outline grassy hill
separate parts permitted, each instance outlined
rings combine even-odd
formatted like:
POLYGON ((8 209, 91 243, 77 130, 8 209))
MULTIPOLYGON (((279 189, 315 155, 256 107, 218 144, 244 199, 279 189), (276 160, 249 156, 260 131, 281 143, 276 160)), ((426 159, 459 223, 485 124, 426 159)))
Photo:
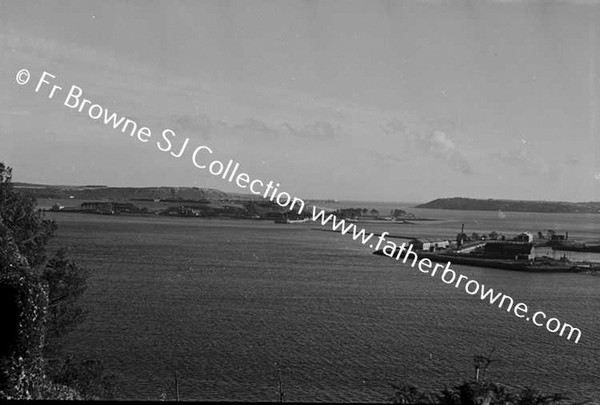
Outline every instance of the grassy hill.
MULTIPOLYGON (((49 198, 60 199, 71 198, 86 200, 100 200, 121 201, 145 199, 150 200, 158 199, 185 200, 219 200, 231 198, 231 195, 225 192, 219 190, 207 188, 187 187, 111 187, 98 185, 82 186, 44 185, 22 183, 14 183, 15 188, 37 198, 49 198)), ((235 197, 239 198, 239 194, 235 197)))
MULTIPOLYGON (((218 217, 268 219, 280 219, 287 209, 253 194, 229 193, 209 188, 187 187, 110 187, 102 185, 71 186, 67 185, 47 185, 23 183, 13 183, 15 188, 25 194, 33 197, 37 200, 38 208, 46 210, 57 210, 65 212, 79 212, 125 214, 157 214, 190 217, 218 217), (84 208, 83 203, 118 203, 122 205, 89 205, 84 208)), ((292 214, 291 219, 295 218, 292 214)))

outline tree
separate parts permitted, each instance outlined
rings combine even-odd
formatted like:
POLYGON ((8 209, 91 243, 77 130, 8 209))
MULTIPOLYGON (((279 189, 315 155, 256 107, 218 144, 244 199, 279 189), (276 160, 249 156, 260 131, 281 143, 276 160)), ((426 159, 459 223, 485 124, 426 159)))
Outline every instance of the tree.
MULTIPOLYGON (((48 261, 46 247, 57 228, 55 222, 44 218, 43 213, 35 208, 36 200, 15 190, 12 184, 12 170, 0 161, 0 291, 2 298, 2 326, 8 325, 9 333, 3 333, 3 350, 0 354, 0 398, 27 399, 71 399, 92 398, 93 396, 56 383, 67 371, 76 368, 77 362, 60 360, 48 363, 47 354, 57 354, 62 337, 83 320, 84 311, 78 300, 86 289, 87 272, 68 258, 64 250, 60 250, 48 261)), ((79 385, 84 388, 97 384, 94 390, 107 384, 103 379, 93 380, 88 376, 98 374, 99 366, 95 363, 90 372, 81 375, 89 382, 79 385)), ((77 373, 70 372, 69 377, 73 380, 77 373)), ((91 363, 80 362, 82 368, 91 363)))
POLYGON ((100 361, 93 359, 76 360, 73 356, 69 356, 61 363, 54 377, 55 382, 64 386, 72 387, 82 394, 84 399, 95 400, 106 398, 112 398, 115 394, 115 376, 106 373, 103 365, 100 361))
POLYGON ((477 355, 473 357, 476 373, 475 380, 467 381, 450 388, 446 387, 438 394, 424 391, 412 385, 402 385, 391 384, 395 391, 391 401, 396 404, 461 405, 541 405, 560 404, 569 399, 562 394, 543 395, 531 388, 525 388, 519 391, 514 391, 503 385, 489 381, 485 379, 485 372, 491 363, 496 361, 491 359, 493 351, 487 355, 477 355))
POLYGON ((43 270, 42 279, 47 282, 49 289, 48 318, 48 323, 46 337, 47 342, 46 349, 48 353, 54 350, 57 350, 60 343, 60 338, 70 331, 78 324, 84 320, 85 312, 78 302, 79 298, 85 291, 87 287, 86 281, 88 276, 87 271, 78 267, 68 256, 65 249, 60 249, 43 270))
POLYGON ((398 218, 402 218, 407 216, 407 212, 401 209, 393 209, 391 215, 393 217, 398 218))
POLYGON ((0 162, 0 219, 9 232, 19 253, 23 255, 32 271, 43 282, 47 284, 49 297, 46 341, 45 350, 54 349, 60 337, 70 330, 78 323, 82 321, 84 312, 78 302, 80 297, 86 289, 87 272, 80 268, 67 257, 65 250, 59 250, 49 261, 47 257, 46 246, 55 233, 57 227, 55 222, 44 218, 43 213, 35 208, 36 203, 35 199, 17 192, 12 185, 12 169, 0 162))
POLYGON ((424 405, 430 404, 434 403, 432 395, 421 390, 419 388, 412 385, 407 385, 399 386, 401 385, 392 384, 392 388, 396 390, 393 397, 391 399, 392 403, 397 404, 424 405))
POLYGON ((9 229, 20 253, 26 257, 29 265, 33 268, 41 266, 46 260, 45 246, 53 236, 56 229, 56 225, 53 221, 45 220, 42 216, 41 212, 35 212, 35 205, 36 203, 34 199, 16 192, 12 185, 12 169, 7 167, 0 161, 0 218, 5 226, 9 229))

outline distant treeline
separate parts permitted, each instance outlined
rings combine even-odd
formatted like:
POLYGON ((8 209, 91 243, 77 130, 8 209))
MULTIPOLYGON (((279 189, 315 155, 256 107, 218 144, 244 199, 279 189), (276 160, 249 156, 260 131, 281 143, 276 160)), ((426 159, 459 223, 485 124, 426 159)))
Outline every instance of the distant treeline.
POLYGON ((362 217, 377 217, 375 218, 386 217, 384 216, 400 219, 415 219, 414 215, 405 211, 401 209, 393 209, 388 213, 386 212, 382 213, 378 210, 374 208, 342 208, 335 211, 334 213, 341 218, 356 219, 362 217))
MULTIPOLYGON (((178 199, 169 198, 165 199, 159 199, 158 202, 179 203, 196 203, 203 204, 210 203, 210 200, 206 199, 197 200, 191 199, 178 199)), ((146 198, 133 198, 129 201, 152 202, 156 201, 156 199, 146 198)))
POLYGON ((65 199, 71 198, 89 200, 101 200, 124 201, 136 199, 139 200, 159 200, 163 199, 180 200, 209 200, 226 199, 231 198, 230 194, 216 189, 192 187, 118 187, 84 186, 65 186, 37 185, 22 183, 17 183, 16 187, 21 192, 38 199, 44 198, 65 199))

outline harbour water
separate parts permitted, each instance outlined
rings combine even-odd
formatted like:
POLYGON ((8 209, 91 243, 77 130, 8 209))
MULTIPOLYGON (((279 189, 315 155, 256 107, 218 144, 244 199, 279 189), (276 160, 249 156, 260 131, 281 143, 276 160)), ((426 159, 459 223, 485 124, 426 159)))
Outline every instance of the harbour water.
MULTIPOLYGON (((371 250, 347 236, 315 230, 315 224, 276 224, 258 221, 106 216, 52 213, 60 228, 51 247, 68 246, 78 263, 90 269, 89 289, 84 297, 89 317, 67 340, 65 351, 98 358, 119 375, 119 397, 125 399, 159 399, 162 394, 174 399, 174 372, 178 374, 181 400, 278 400, 277 362, 286 401, 387 401, 394 392, 390 385, 408 383, 436 391, 474 376, 473 356, 495 350, 487 377, 515 388, 530 385, 544 392, 565 392, 575 400, 600 399, 600 277, 580 274, 532 274, 455 265, 462 274, 582 329, 582 339, 577 345, 545 330, 389 258, 372 255, 371 250)), ((452 238, 464 223, 467 232, 476 232, 569 231, 570 238, 596 239, 598 219, 593 215, 441 211, 412 209, 417 216, 440 219, 405 225, 381 224, 365 226, 369 231, 452 238)))

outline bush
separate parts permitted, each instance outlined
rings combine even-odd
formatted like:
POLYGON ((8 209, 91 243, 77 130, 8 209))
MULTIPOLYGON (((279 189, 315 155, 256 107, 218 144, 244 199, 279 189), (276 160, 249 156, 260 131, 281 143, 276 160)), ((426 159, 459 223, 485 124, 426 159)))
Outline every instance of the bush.
POLYGON ((424 391, 412 385, 391 385, 396 391, 390 401, 394 404, 437 405, 544 405, 559 404, 569 399, 562 394, 544 395, 532 388, 527 387, 519 391, 511 390, 507 387, 493 382, 485 381, 469 381, 450 388, 446 387, 438 394, 424 391))
POLYGON ((0 399, 68 399, 99 398, 110 395, 110 377, 106 377, 100 363, 95 360, 85 360, 77 363, 72 357, 53 368, 48 367, 44 354, 57 352, 61 338, 83 320, 84 312, 78 301, 85 290, 88 273, 70 260, 64 250, 60 250, 48 261, 45 247, 56 231, 56 223, 45 219, 40 211, 35 211, 35 200, 16 191, 12 185, 12 170, 0 162, 0 301, 2 308, 0 319, 2 330, 0 337, 0 399))
POLYGON ((52 381, 60 385, 70 387, 76 390, 86 400, 110 399, 115 396, 116 384, 116 376, 112 374, 107 374, 105 369, 102 363, 95 359, 88 359, 78 360, 70 356, 54 366, 51 372, 52 381))

